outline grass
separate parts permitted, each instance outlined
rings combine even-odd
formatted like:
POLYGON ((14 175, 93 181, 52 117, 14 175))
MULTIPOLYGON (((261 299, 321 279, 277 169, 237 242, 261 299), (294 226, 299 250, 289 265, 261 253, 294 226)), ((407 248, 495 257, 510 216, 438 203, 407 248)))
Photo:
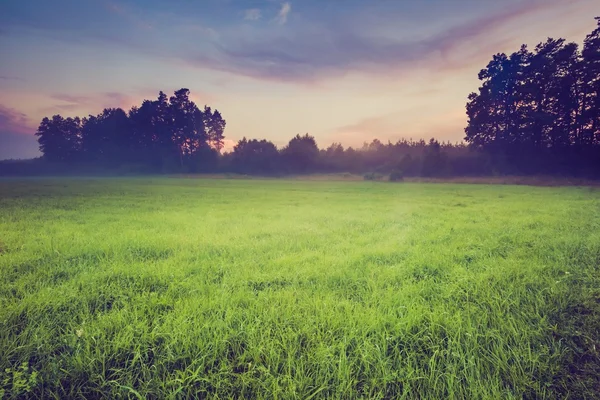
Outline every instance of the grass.
POLYGON ((600 369, 600 190, 582 187, 545 187, 412 183, 158 178, 114 179, 0 179, 0 394, 7 398, 298 398, 514 399, 598 398, 600 369))

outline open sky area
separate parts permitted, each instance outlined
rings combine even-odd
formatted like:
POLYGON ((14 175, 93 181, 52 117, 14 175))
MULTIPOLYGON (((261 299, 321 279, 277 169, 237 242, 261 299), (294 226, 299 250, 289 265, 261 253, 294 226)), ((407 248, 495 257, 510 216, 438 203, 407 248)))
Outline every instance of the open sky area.
POLYGON ((598 12, 598 0, 367 0, 287 0, 114 0, 3 0, 0 4, 0 159, 40 156, 34 134, 41 118, 59 113, 64 116, 85 116, 99 113, 105 107, 129 108, 145 99, 155 99, 160 89, 168 93, 183 87, 191 89, 193 100, 200 106, 207 104, 220 110, 227 121, 226 149, 243 137, 268 139, 281 146, 297 133, 313 134, 322 148, 335 141, 351 147, 376 138, 395 141, 403 137, 416 139, 433 137, 454 142, 462 140, 466 123, 465 106, 468 94, 478 88, 477 73, 495 53, 516 51, 523 42, 533 46, 549 37, 562 37, 579 43, 597 25, 593 18, 598 12))

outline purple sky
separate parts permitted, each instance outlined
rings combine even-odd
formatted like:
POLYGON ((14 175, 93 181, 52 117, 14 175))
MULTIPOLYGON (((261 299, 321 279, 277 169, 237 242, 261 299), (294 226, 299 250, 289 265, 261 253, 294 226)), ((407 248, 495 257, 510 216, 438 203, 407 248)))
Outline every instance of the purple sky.
POLYGON ((533 46, 551 36, 579 42, 597 26, 593 17, 600 13, 596 0, 288 0, 115 0, 5 0, 0 5, 0 159, 33 157, 39 154, 33 134, 42 117, 59 113, 64 116, 84 116, 101 112, 104 107, 130 107, 146 98, 154 99, 160 89, 168 93, 185 86, 199 106, 206 104, 219 109, 226 119, 228 146, 242 137, 266 138, 281 146, 297 133, 311 133, 322 148, 335 141, 353 147, 376 138, 395 141, 401 138, 430 138, 461 141, 466 120, 464 108, 468 93, 478 88, 477 73, 495 53, 516 51, 523 42, 533 46))

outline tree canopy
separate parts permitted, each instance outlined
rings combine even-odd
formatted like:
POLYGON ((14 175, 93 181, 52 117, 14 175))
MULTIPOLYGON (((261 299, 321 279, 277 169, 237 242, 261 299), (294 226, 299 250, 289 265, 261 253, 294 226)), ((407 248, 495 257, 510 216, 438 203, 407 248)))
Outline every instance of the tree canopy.
POLYGON ((156 100, 144 100, 140 107, 133 107, 128 113, 119 108, 109 108, 95 116, 91 115, 85 118, 64 118, 59 115, 43 119, 36 134, 45 158, 54 161, 93 163, 108 166, 116 166, 126 164, 137 164, 147 166, 148 170, 157 171, 196 171, 202 163, 198 161, 199 156, 216 158, 211 153, 218 152, 222 148, 226 123, 219 111, 206 106, 201 110, 190 98, 190 91, 185 88, 178 90, 169 98, 161 91, 156 100))
POLYGON ((549 38, 531 50, 525 45, 512 54, 497 53, 479 75, 479 79, 482 83, 477 93, 470 93, 467 105, 468 122, 465 140, 473 146, 491 154, 497 159, 504 159, 506 169, 510 164, 516 171, 529 172, 543 171, 555 172, 566 167, 578 170, 589 169, 597 162, 600 145, 600 19, 596 18, 599 26, 586 37, 581 52, 577 43, 568 43, 563 39, 549 38))

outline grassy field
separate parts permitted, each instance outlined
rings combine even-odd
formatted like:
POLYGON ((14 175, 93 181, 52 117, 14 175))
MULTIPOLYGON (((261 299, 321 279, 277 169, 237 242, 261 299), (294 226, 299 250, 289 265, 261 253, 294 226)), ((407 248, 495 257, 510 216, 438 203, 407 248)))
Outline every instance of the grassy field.
POLYGON ((0 393, 7 398, 297 398, 516 399, 597 398, 600 387, 600 190, 586 187, 549 187, 416 183, 146 178, 124 179, 71 179, 0 180, 0 393))

